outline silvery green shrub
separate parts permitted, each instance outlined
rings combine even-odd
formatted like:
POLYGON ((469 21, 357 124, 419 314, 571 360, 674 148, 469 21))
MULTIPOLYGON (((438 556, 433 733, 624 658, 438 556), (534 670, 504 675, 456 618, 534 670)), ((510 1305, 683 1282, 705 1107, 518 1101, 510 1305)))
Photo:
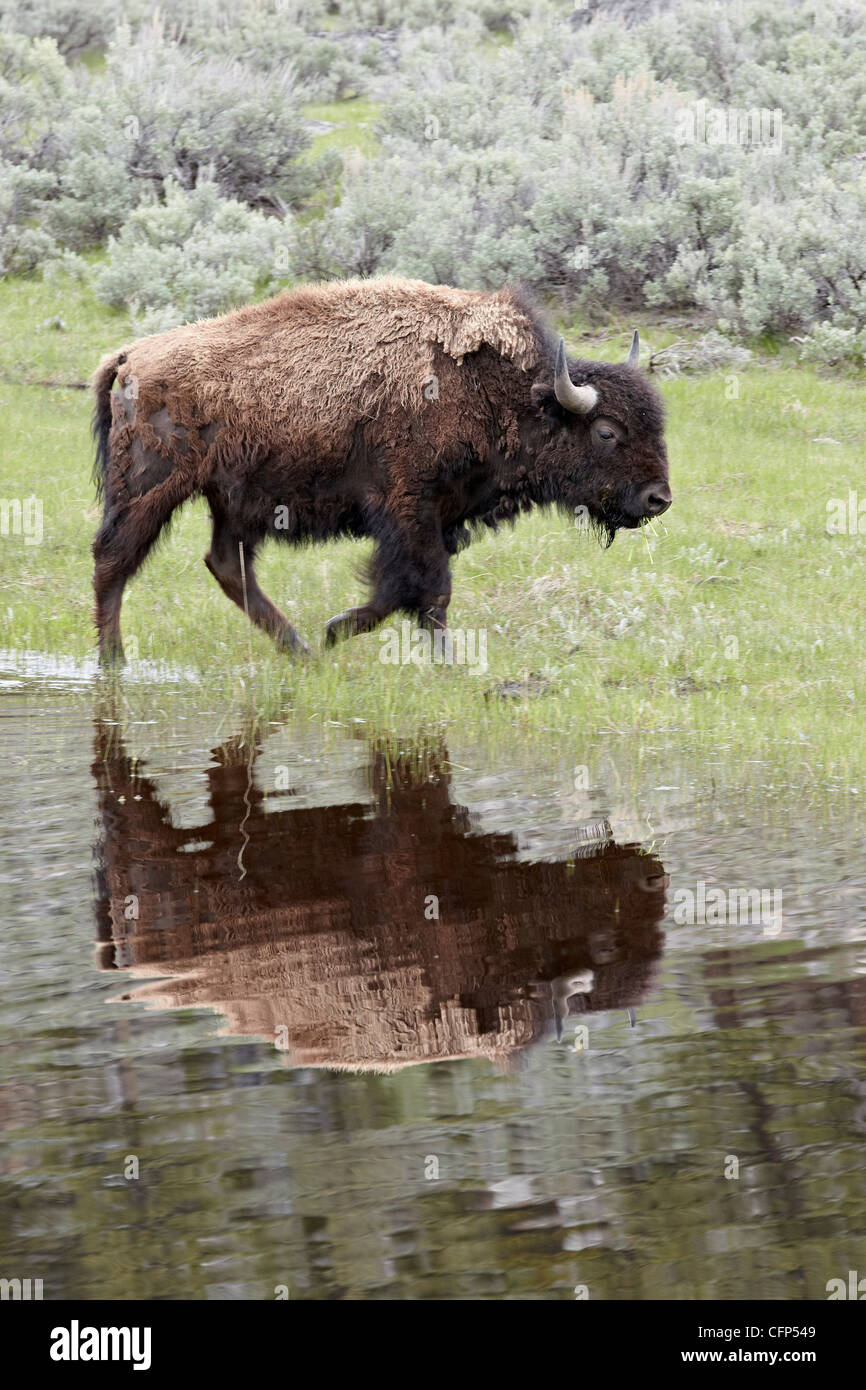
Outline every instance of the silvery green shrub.
POLYGON ((298 160, 311 142, 299 106, 290 66, 268 73, 253 70, 237 59, 198 55, 167 37, 160 22, 142 27, 135 35, 128 27, 119 27, 108 50, 105 72, 93 81, 93 98, 104 105, 113 134, 125 139, 125 167, 132 178, 152 183, 160 192, 167 178, 192 189, 204 170, 225 195, 253 204, 266 202, 294 205, 315 183, 315 168, 298 160))
POLYGON ((0 156, 10 167, 4 175, 3 263, 8 267, 32 269, 63 247, 74 251, 101 244, 118 232, 132 209, 162 197, 169 182, 191 190, 203 179, 215 184, 224 196, 283 212, 306 198, 329 175, 334 156, 302 160, 310 142, 290 67, 268 72, 252 71, 233 59, 195 55, 167 36, 162 23, 153 21, 134 33, 121 25, 109 45, 104 70, 91 75, 81 64, 69 69, 50 38, 33 38, 0 29, 0 156))
POLYGON ((819 323, 814 328, 811 334, 804 339, 800 354, 802 359, 831 367, 843 363, 850 362, 862 368, 866 363, 866 328, 856 329, 852 327, 845 328, 828 323, 819 323))
POLYGON ((487 287, 511 276, 591 312, 644 307, 692 309, 728 332, 808 337, 817 323, 832 325, 834 352, 866 327, 863 281, 866 130, 866 5, 863 0, 806 0, 796 8, 750 0, 742 5, 692 4, 630 28, 606 19, 578 28, 547 13, 517 27, 514 43, 492 49, 482 42, 479 20, 402 35, 400 63, 387 85, 379 130, 382 153, 370 161, 348 160, 340 202, 298 236, 294 267, 299 274, 403 273, 487 287), (700 112, 708 106, 746 114, 759 106, 782 111, 751 142, 728 136, 718 140, 700 112))
MULTIPOLYGON (((339 15, 340 23, 346 27, 391 30, 401 28, 416 29, 435 25, 445 28, 461 22, 469 11, 479 17, 487 29, 493 32, 506 30, 539 7, 538 0, 477 0, 470 6, 463 0, 338 0, 331 8, 339 15)), ((558 0, 555 8, 566 14, 574 10, 573 0, 558 0)))
POLYGON ((57 252, 57 246, 50 234, 37 224, 36 216, 51 185, 51 176, 41 172, 0 160, 0 276, 11 274, 29 274, 57 252))
POLYGON ((155 332, 188 321, 217 314, 275 288, 287 273, 289 224, 253 210, 238 201, 223 198, 215 183, 203 181, 190 192, 171 181, 166 184, 164 203, 138 206, 130 215, 118 237, 109 240, 107 260, 95 275, 96 296, 109 305, 131 309, 137 332, 155 332))
POLYGON ((51 231, 42 224, 42 214, 57 185, 51 166, 57 151, 56 130, 73 88, 68 73, 52 39, 30 37, 0 30, 0 274, 31 273, 58 250, 51 231))
POLYGON ((30 37, 0 29, 0 157, 19 163, 38 165, 48 159, 56 140, 56 128, 73 97, 74 86, 65 63, 52 39, 30 37))
POLYGON ((374 35, 309 32, 310 27, 326 22, 324 12, 297 11, 294 7, 264 4, 259 0, 239 0, 231 9, 192 7, 184 23, 183 36, 187 48, 226 58, 240 58, 246 66, 269 73, 291 65, 297 91, 307 100, 334 101, 366 93, 371 74, 384 70, 383 47, 374 35))
POLYGON ((53 40, 61 54, 75 55, 103 48, 123 14, 123 7, 115 0, 0 0, 0 27, 30 37, 41 37, 53 40))
MULTIPOLYGON (((818 360, 858 359, 866 329, 866 0, 735 0, 613 0, 576 7, 562 0, 483 0, 470 8, 455 0, 245 0, 215 9, 209 0, 163 0, 163 21, 150 19, 150 0, 126 0, 102 72, 65 64, 51 41, 11 34, 9 25, 41 14, 61 45, 71 44, 64 0, 0 0, 0 255, 5 266, 32 269, 45 257, 131 236, 164 200, 171 221, 181 193, 214 186, 220 198, 279 213, 304 208, 282 248, 301 277, 397 272, 485 287, 518 278, 566 307, 602 314, 635 308, 690 311, 725 334, 788 336, 818 360), (369 159, 350 151, 337 178, 335 153, 312 161, 301 103, 363 90, 380 101, 379 152, 369 159), (716 106, 724 112, 781 111, 781 136, 748 144, 710 138, 704 118, 716 106)), ((202 312, 198 290, 187 279, 181 304, 136 295, 146 312, 202 312)), ((227 270, 219 307, 236 291, 227 270)), ((229 261, 227 221, 220 242, 229 261)))

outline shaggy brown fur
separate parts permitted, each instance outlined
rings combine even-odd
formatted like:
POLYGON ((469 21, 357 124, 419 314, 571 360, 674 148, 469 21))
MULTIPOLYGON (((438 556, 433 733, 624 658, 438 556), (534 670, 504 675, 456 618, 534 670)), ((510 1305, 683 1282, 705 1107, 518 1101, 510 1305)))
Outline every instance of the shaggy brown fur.
POLYGON ((231 741, 214 750, 206 770, 210 807, 198 823, 180 828, 152 779, 127 754, 113 725, 97 725, 94 768, 101 823, 96 903, 101 965, 150 979, 134 995, 162 1007, 208 1006, 226 1016, 226 1031, 274 1039, 285 1029, 283 1044, 293 1065, 385 1071, 424 1061, 483 1056, 505 1060, 543 1037, 562 1032, 570 1015, 637 1005, 652 983, 660 956, 667 877, 660 861, 629 845, 583 846, 571 862, 525 862, 510 833, 480 833, 466 809, 453 801, 446 752, 440 745, 419 761, 384 746, 370 748, 371 806, 351 800, 328 806, 295 806, 292 797, 273 804, 251 776, 250 739, 231 741), (424 913, 431 884, 438 885, 439 915, 431 920, 424 913), (237 872, 240 823, 247 838, 243 878, 237 872), (139 905, 135 921, 127 915, 131 893, 139 905))
POLYGON ((480 293, 393 278, 303 287, 256 306, 145 338, 103 360, 95 376, 98 483, 104 495, 104 519, 94 544, 96 617, 103 659, 122 657, 119 618, 123 591, 178 506, 196 494, 207 498, 213 517, 213 539, 206 563, 226 593, 286 649, 306 649, 293 627, 256 585, 255 550, 267 536, 294 543, 344 536, 371 536, 377 541, 371 601, 330 621, 328 639, 368 629, 401 607, 433 626, 444 626, 450 591, 449 558, 468 538, 467 525, 494 525, 534 505, 583 506, 610 531, 641 519, 634 500, 667 477, 660 404, 649 384, 632 368, 573 363, 572 379, 594 383, 600 401, 591 418, 571 416, 553 398, 553 342, 530 308, 512 292, 480 293), (590 422, 605 415, 619 422, 625 437, 616 457, 593 444, 590 422))

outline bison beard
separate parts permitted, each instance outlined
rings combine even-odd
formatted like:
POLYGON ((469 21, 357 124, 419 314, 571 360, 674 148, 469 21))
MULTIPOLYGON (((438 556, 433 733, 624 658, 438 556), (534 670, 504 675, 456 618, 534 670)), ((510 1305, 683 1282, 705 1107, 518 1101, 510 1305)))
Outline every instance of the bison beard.
POLYGON ((581 509, 611 541, 619 525, 633 526, 670 505, 661 406, 654 389, 637 369, 637 341, 626 365, 568 361, 530 305, 511 289, 483 294, 393 278, 303 287, 256 306, 145 338, 103 360, 95 376, 96 482, 104 500, 104 518, 94 543, 96 619, 102 661, 122 660, 120 612, 124 588, 185 500, 203 495, 211 510, 213 529, 206 565, 228 597, 288 652, 308 651, 297 630, 257 586, 255 552, 268 536, 294 544, 348 536, 374 539, 370 600, 330 620, 327 641, 369 630, 397 610, 406 610, 427 627, 444 627, 451 589, 450 560, 477 526, 495 527, 536 505, 581 509))

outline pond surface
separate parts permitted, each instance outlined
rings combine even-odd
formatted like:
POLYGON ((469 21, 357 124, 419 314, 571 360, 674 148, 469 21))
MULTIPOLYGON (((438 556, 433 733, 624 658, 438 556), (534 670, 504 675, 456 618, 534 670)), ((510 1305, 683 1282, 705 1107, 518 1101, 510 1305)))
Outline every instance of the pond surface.
POLYGON ((627 744, 572 760, 490 757, 456 735, 404 742, 365 731, 284 726, 220 729, 191 692, 155 690, 153 720, 136 720, 87 681, 17 667, 0 672, 1 896, 0 1276, 43 1279, 44 1298, 307 1299, 590 1299, 825 1298, 827 1281, 866 1268, 866 881, 862 822, 828 802, 811 811, 794 785, 763 785, 759 764, 723 777, 662 734, 639 770, 627 744))

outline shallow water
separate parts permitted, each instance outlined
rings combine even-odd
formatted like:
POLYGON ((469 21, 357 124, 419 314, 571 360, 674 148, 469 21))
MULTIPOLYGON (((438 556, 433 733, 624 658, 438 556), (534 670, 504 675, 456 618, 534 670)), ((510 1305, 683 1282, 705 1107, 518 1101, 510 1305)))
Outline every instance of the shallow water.
POLYGON ((636 771, 627 745, 576 766, 489 757, 456 735, 410 745, 355 729, 339 733, 290 726, 223 730, 184 693, 149 726, 91 689, 90 674, 14 667, 0 690, 2 991, 0 1276, 43 1279, 45 1298, 306 1298, 575 1298, 826 1298, 826 1282, 862 1265, 866 1223, 866 893, 862 825, 825 803, 819 816, 783 785, 756 791, 761 768, 743 767, 740 787, 659 736, 656 762, 636 771))

